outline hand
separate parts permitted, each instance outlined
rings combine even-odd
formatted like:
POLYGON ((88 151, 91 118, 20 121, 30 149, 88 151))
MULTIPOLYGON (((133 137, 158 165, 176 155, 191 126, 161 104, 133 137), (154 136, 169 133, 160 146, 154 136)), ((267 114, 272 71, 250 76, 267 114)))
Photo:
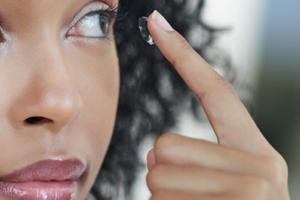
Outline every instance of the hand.
POLYGON ((162 53, 175 68, 197 98, 201 104, 218 138, 218 144, 169 133, 164 134, 156 140, 154 147, 148 154, 148 164, 147 184, 152 194, 151 200, 252 200, 289 200, 288 183, 288 171, 286 162, 278 152, 267 142, 230 84, 214 71, 204 59, 189 45, 187 41, 164 20, 158 12, 154 12, 148 19, 148 28, 156 44, 162 53))

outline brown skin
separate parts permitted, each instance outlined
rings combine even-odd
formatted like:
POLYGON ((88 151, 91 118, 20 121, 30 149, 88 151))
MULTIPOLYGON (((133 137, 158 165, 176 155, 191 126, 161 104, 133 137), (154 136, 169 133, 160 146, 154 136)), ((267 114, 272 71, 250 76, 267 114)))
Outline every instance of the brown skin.
MULTIPOLYGON (((88 0, 45 0, 41 1, 31 0, 0 0, 1 27, 9 41, 0 46, 0 105, 1 121, 0 144, 1 149, 0 160, 0 176, 4 175, 39 160, 58 156, 66 159, 75 157, 83 161, 87 166, 87 170, 80 182, 78 193, 76 199, 84 199, 92 185, 103 161, 111 138, 115 121, 119 89, 119 69, 114 40, 78 38, 71 40, 65 39, 65 34, 77 12, 89 2, 88 0), (39 116, 52 120, 34 125, 25 125, 23 121, 32 116, 39 116)), ((201 199, 212 200, 225 199, 285 200, 289 199, 287 184, 287 167, 284 160, 265 139, 230 85, 205 62, 176 31, 164 31, 156 25, 154 15, 151 15, 148 25, 158 47, 179 73, 199 99, 219 139, 219 145, 174 134, 166 134, 158 139, 148 157, 148 169, 147 182, 152 194, 151 200, 201 199)), ((112 24, 109 38, 113 38, 112 24)))
MULTIPOLYGON (((1 120, 0 145, 1 149, 0 160, 0 176, 4 175, 37 161, 54 157, 60 157, 65 159, 78 158, 87 165, 87 170, 80 182, 77 199, 84 199, 93 183, 105 156, 112 134, 115 121, 118 102, 119 88, 119 70, 117 54, 113 37, 112 23, 110 27, 109 36, 111 40, 95 38, 75 38, 69 39, 65 37, 75 15, 91 1, 87 0, 0 0, 1 31, 6 35, 7 41, 0 46, 0 106, 1 120), (32 116, 39 116, 53 120, 33 125, 31 124, 24 125, 23 121, 32 116)), ((116 0, 107 2, 107 4, 117 4, 116 0)))

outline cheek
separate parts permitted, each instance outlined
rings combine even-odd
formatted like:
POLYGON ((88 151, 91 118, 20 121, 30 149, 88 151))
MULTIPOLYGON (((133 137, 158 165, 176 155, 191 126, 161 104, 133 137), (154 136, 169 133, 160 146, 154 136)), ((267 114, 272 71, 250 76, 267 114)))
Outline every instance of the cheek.
MULTIPOLYGON (((1 127, 0 140, 1 151, 5 153, 0 153, 0 175, 4 174, 10 171, 12 165, 20 166, 26 163, 27 160, 32 161, 42 158, 49 154, 52 150, 61 155, 66 155, 79 157, 87 162, 87 172, 85 175, 83 185, 80 189, 80 194, 86 194, 92 185, 103 161, 113 132, 118 104, 119 94, 120 75, 117 54, 114 46, 112 42, 104 41, 95 42, 94 44, 82 42, 70 42, 58 50, 60 54, 56 54, 58 48, 53 51, 40 52, 48 48, 36 49, 34 50, 40 54, 37 58, 43 55, 49 59, 58 59, 60 63, 65 69, 60 72, 65 72, 60 80, 67 84, 66 88, 74 90, 81 96, 82 104, 75 118, 63 127, 58 135, 48 134, 48 129, 34 127, 26 129, 13 129, 9 123, 9 120, 4 120, 9 110, 15 107, 15 103, 21 108, 25 105, 35 104, 31 97, 34 95, 44 94, 38 91, 44 87, 35 87, 36 85, 32 80, 32 76, 36 75, 33 61, 45 63, 47 61, 33 58, 28 48, 24 48, 24 52, 13 52, 5 58, 0 56, 0 64, 1 68, 0 79, 0 94, 2 95, 0 99, 0 123, 1 127), (24 98, 29 101, 23 104, 24 98)), ((56 70, 40 70, 47 80, 38 79, 45 85, 49 81, 49 89, 55 89, 57 85, 52 77, 56 75, 56 70)), ((44 43, 48 47, 53 43, 44 43)))
POLYGON ((73 149, 76 149, 86 153, 90 160, 90 183, 95 178, 101 165, 105 155, 112 135, 115 122, 119 96, 119 87, 120 79, 119 68, 117 56, 115 49, 113 45, 107 45, 107 48, 101 48, 93 47, 96 49, 84 49, 84 47, 79 48, 70 54, 69 61, 72 66, 72 80, 75 80, 75 84, 78 88, 82 97, 83 101, 82 111, 74 123, 73 129, 70 132, 78 133, 69 141, 72 141, 70 145, 75 145, 73 149))

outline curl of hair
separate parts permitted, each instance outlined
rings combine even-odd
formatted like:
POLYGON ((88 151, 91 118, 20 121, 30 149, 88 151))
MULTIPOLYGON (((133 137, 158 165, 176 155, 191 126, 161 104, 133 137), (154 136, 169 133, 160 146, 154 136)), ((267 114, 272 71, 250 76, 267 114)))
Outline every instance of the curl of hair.
POLYGON ((205 1, 199 0, 120 0, 119 5, 119 13, 114 28, 120 67, 121 77, 119 105, 112 140, 103 164, 90 193, 93 196, 97 199, 106 200, 115 200, 122 196, 124 200, 130 194, 132 183, 134 182, 138 168, 143 166, 138 156, 138 148, 145 137, 150 136, 156 137, 175 125, 178 121, 176 117, 181 110, 185 108, 183 102, 189 102, 188 107, 197 119, 201 118, 198 102, 181 78, 161 54, 156 47, 147 45, 141 38, 137 25, 139 16, 147 16, 155 9, 161 12, 171 23, 174 28, 188 39, 197 52, 209 62, 213 66, 225 68, 225 78, 233 83, 234 77, 234 70, 231 69, 230 57, 226 53, 217 47, 214 43, 220 32, 226 31, 226 28, 217 28, 211 27, 203 22, 201 16, 205 1))

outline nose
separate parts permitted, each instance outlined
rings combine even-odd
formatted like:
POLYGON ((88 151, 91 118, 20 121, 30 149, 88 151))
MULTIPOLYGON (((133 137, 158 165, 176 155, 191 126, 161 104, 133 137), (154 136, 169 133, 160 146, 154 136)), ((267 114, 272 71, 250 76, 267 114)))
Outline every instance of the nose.
POLYGON ((57 132, 72 122, 77 117, 82 106, 82 99, 72 80, 73 80, 71 75, 63 61, 62 55, 48 46, 47 50, 34 50, 39 52, 38 58, 34 58, 35 62, 30 61, 30 66, 22 66, 25 67, 29 67, 30 71, 28 74, 28 78, 24 79, 20 84, 21 84, 18 96, 11 106, 10 113, 12 124, 16 127, 22 128, 30 126, 46 126, 53 132, 57 132))

